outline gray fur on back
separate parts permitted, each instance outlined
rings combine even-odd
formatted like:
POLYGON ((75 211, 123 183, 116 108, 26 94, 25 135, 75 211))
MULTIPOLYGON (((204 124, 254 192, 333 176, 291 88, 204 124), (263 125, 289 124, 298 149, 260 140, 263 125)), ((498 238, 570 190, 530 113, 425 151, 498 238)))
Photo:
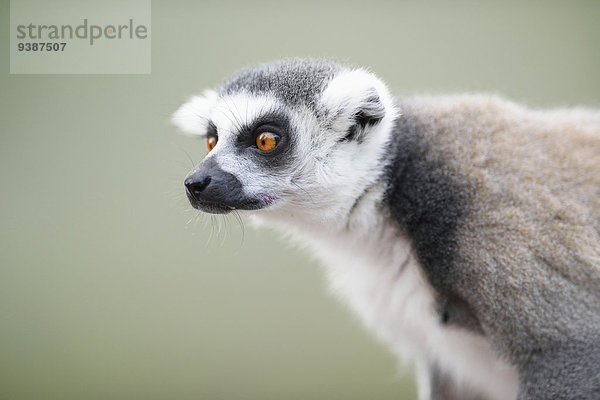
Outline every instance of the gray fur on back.
POLYGON ((245 69, 226 82, 219 91, 219 95, 228 95, 243 91, 256 95, 265 94, 274 95, 286 104, 293 105, 303 104, 313 108, 316 101, 325 86, 335 74, 344 69, 339 65, 329 61, 312 59, 290 59, 274 63, 264 64, 245 69))

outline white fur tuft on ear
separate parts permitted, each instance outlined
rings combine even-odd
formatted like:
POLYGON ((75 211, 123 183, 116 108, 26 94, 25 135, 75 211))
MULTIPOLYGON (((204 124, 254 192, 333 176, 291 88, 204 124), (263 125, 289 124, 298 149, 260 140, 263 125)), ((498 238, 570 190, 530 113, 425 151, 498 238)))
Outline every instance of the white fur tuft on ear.
POLYGON ((385 84, 373 74, 363 69, 357 69, 343 72, 333 78, 323 92, 321 98, 321 104, 324 110, 328 122, 334 130, 344 131, 357 124, 363 126, 367 124, 375 124, 382 120, 385 116, 394 114, 394 108, 391 96, 385 84))
POLYGON ((201 96, 193 96, 176 111, 171 118, 172 123, 185 133, 192 135, 198 135, 202 136, 206 134, 210 110, 214 104, 218 94, 212 90, 205 90, 201 96))

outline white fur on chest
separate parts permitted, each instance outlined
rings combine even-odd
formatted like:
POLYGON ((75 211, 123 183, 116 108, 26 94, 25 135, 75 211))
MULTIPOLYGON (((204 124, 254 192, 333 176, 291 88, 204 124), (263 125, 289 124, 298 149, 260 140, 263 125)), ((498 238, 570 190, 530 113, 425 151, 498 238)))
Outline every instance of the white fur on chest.
MULTIPOLYGON (((294 237, 310 247, 325 266, 331 287, 360 317, 369 330, 375 333, 379 339, 388 344, 401 358, 421 365, 432 363, 455 377, 456 381, 480 390, 492 399, 510 399, 516 396, 518 381, 516 370, 498 359, 494 353, 489 342, 483 337, 464 330, 443 325, 436 310, 432 289, 425 280, 408 241, 402 237, 380 217, 378 221, 374 221, 374 208, 360 209, 353 212, 353 218, 347 222, 347 229, 331 231, 303 226, 295 232, 294 237)), ((429 398, 427 385, 420 384, 420 398, 429 398)), ((373 202, 362 201, 361 208, 373 202)))
MULTIPOLYGON (((322 239, 315 246, 318 256, 324 260, 332 288, 358 313, 365 325, 404 359, 418 363, 432 362, 455 377, 457 381, 481 390, 493 399, 510 399, 515 397, 518 383, 516 371, 507 364, 497 359, 489 343, 484 337, 470 333, 465 330, 442 325, 436 309, 432 291, 424 279, 407 241, 389 232, 374 241, 342 237, 327 241, 322 239)), ((428 388, 420 388, 426 392, 428 388)))

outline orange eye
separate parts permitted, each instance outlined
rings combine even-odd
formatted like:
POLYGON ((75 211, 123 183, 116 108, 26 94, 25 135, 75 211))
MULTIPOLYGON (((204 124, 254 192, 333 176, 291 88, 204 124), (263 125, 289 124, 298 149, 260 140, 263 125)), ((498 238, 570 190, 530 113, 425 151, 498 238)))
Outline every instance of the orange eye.
POLYGON ((216 146, 217 142, 217 138, 214 136, 208 136, 207 139, 207 148, 209 152, 216 146))
POLYGON ((279 141, 280 137, 273 133, 267 132, 263 132, 257 136, 256 143, 257 146, 261 151, 266 152, 272 151, 277 145, 279 141))

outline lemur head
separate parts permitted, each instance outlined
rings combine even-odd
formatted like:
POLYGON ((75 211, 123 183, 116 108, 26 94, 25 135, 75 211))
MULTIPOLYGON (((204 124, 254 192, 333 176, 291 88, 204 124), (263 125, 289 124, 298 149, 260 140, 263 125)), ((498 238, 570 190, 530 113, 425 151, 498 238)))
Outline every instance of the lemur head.
POLYGON ((228 81, 217 91, 210 90, 192 98, 175 112, 172 120, 182 131, 205 138, 208 150, 206 157, 185 179, 185 190, 193 207, 209 213, 225 213, 235 210, 260 210, 258 214, 275 216, 312 217, 321 220, 334 220, 348 212, 362 192, 379 179, 382 171, 382 158, 396 112, 393 100, 383 82, 363 69, 349 69, 330 62, 310 60, 289 60, 247 69, 228 81))

